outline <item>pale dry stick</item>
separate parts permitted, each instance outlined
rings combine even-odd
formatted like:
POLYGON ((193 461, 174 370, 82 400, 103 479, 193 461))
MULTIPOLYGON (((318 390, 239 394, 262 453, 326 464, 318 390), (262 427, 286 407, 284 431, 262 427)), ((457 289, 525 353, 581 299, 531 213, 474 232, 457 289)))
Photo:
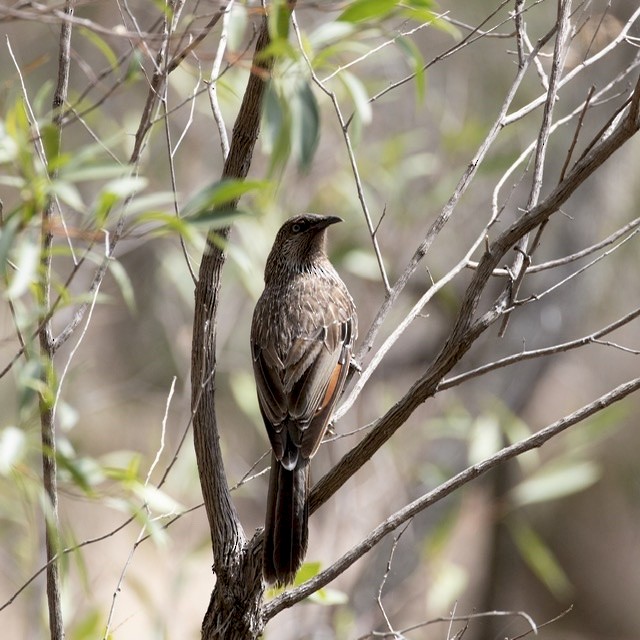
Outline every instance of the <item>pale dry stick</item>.
POLYGON ((223 159, 226 160, 229 154, 229 141, 225 123, 219 103, 217 93, 217 83, 219 79, 221 66, 227 44, 228 36, 228 27, 230 16, 235 0, 230 0, 227 5, 222 19, 223 21, 219 42, 211 69, 210 79, 207 87, 210 104, 215 123, 218 129, 223 159))
POLYGON ((593 341, 594 343, 609 347, 634 355, 640 355, 640 350, 631 348, 611 341, 596 340, 593 341))
POLYGON ((195 51, 195 49, 204 39, 224 16, 228 14, 229 5, 234 4, 231 0, 226 7, 220 7, 207 24, 199 30, 188 45, 187 45, 172 58, 168 66, 167 72, 170 73, 179 66, 186 57, 191 53, 195 51))
POLYGON ((599 262, 604 259, 634 237, 640 230, 636 229, 617 244, 610 249, 604 252, 582 267, 561 280, 552 286, 540 293, 532 295, 522 300, 517 300, 513 301, 513 306, 520 306, 532 301, 538 301, 576 277, 599 262))
POLYGON ((565 161, 561 169, 559 176, 559 182, 562 182, 566 174, 572 156, 579 137, 579 135, 583 125, 584 119, 590 106, 595 91, 595 87, 593 84, 589 89, 581 111, 580 112, 573 137, 566 155, 565 161))
MULTIPOLYGON (((143 524, 135 542, 130 549, 127 559, 120 574, 117 584, 112 596, 112 601, 105 626, 105 630, 103 636, 103 640, 107 640, 109 636, 116 605, 117 597, 121 592, 123 583, 129 567, 133 560, 134 555, 147 530, 147 525, 143 524)), ((147 487, 150 481, 150 477, 158 463, 165 446, 165 438, 169 411, 171 400, 173 396, 175 388, 176 377, 174 375, 165 406, 165 411, 161 425, 160 444, 155 456, 154 460, 150 466, 143 487, 147 487)), ((147 501, 141 506, 141 511, 146 511, 148 516, 151 516, 147 501)))
POLYGON ((154 41, 162 38, 158 33, 129 31, 123 27, 106 27, 90 19, 67 15, 62 10, 46 7, 43 3, 30 2, 26 10, 17 9, 0 4, 0 22, 4 16, 29 22, 34 21, 56 25, 64 25, 84 27, 90 31, 116 38, 132 39, 141 44, 147 41, 154 41))
POLYGON ((433 22, 446 16, 447 12, 434 16, 433 20, 426 22, 420 24, 414 28, 400 33, 377 46, 369 50, 364 54, 340 66, 319 82, 326 83, 340 73, 362 62, 388 46, 395 43, 400 37, 408 37, 433 24, 433 22))
MULTIPOLYGON (((557 30, 548 89, 543 112, 542 122, 535 148, 534 166, 531 189, 525 210, 529 210, 537 204, 542 186, 547 147, 552 131, 553 111, 558 94, 560 78, 566 58, 570 26, 571 0, 560 0, 558 6, 557 30)), ((535 250, 539 235, 531 248, 527 248, 529 244, 529 233, 521 237, 515 247, 515 256, 511 269, 513 276, 507 286, 508 305, 516 298, 531 260, 531 256, 535 250)), ((503 317, 499 333, 500 337, 504 336, 510 320, 510 314, 508 311, 503 317)), ((539 233, 545 227, 546 222, 541 225, 539 233)))
MULTIPOLYGON (((437 387, 436 393, 455 387, 471 379, 506 366, 529 360, 565 352, 592 344, 603 344, 600 338, 613 332, 623 326, 628 324, 640 316, 640 306, 634 310, 610 324, 586 336, 549 347, 526 351, 522 351, 449 378, 445 378, 437 387)), ((633 350, 625 349, 634 353, 638 353, 633 350)))
MULTIPOLYGON (((449 623, 447 638, 451 638, 452 624, 455 622, 468 622, 475 619, 490 617, 518 617, 524 619, 530 627, 526 634, 533 633, 537 635, 538 631, 544 624, 537 625, 531 616, 527 613, 523 611, 501 611, 499 610, 473 613, 465 615, 455 615, 455 608, 451 615, 434 618, 404 628, 397 632, 404 638, 406 633, 435 624, 447 622, 449 623)), ((374 632, 361 637, 357 640, 364 640, 369 637, 384 638, 394 634, 386 632, 374 632)))
POLYGON ((404 333, 408 327, 421 313, 427 303, 462 271, 467 268, 470 258, 484 241, 488 230, 496 219, 492 218, 465 254, 449 272, 435 283, 432 284, 384 341, 358 376, 355 384, 346 399, 340 405, 334 414, 332 420, 336 421, 346 414, 355 402, 370 378, 388 352, 404 333))
MULTIPOLYGON (((193 91, 188 101, 190 104, 189 114, 186 122, 182 129, 181 134, 175 144, 170 150, 171 161, 173 161, 177 152, 193 123, 194 118, 196 98, 200 90, 199 87, 202 81, 202 71, 199 64, 198 67, 198 77, 196 80, 193 91)), ((165 123, 166 121, 166 116, 168 96, 168 85, 165 83, 165 90, 163 98, 165 115, 165 123)))
MULTIPOLYGON (((196 98, 202 77, 200 72, 199 77, 194 87, 194 91, 190 99, 191 106, 189 116, 182 133, 175 146, 172 145, 171 134, 168 115, 168 83, 164 84, 163 96, 161 103, 164 114, 164 126, 165 136, 168 152, 168 160, 174 211, 176 218, 180 220, 180 212, 178 204, 177 191, 177 182, 175 170, 175 155, 182 141, 186 135, 193 122, 196 98)), ((194 285, 196 281, 196 276, 189 255, 183 235, 179 233, 179 240, 182 252, 190 275, 194 285)))
MULTIPOLYGON (((638 8, 627 21, 618 35, 606 46, 598 52, 575 67, 564 76, 558 83, 558 90, 562 88, 572 81, 575 77, 605 57, 623 42, 627 40, 629 31, 640 17, 640 8, 638 8)), ((504 122, 505 127, 510 125, 521 119, 540 106, 543 105, 546 99, 547 91, 540 96, 521 108, 505 117, 504 122)))
MULTIPOLYGON (((636 218, 619 229, 601 241, 572 254, 553 260, 529 266, 527 273, 533 274, 567 265, 585 257, 606 246, 613 244, 617 239, 640 226, 640 218, 636 218)), ((495 277, 508 277, 509 273, 507 269, 495 269, 491 275, 495 277)), ((470 261, 467 266, 473 270, 478 267, 478 262, 470 261)))
POLYGON ((393 514, 371 532, 364 540, 351 549, 329 567, 301 585, 277 597, 263 607, 264 620, 268 621, 281 611, 295 604, 328 584, 368 552, 388 534, 425 509, 449 495, 454 491, 502 463, 533 449, 538 448, 557 435, 604 409, 625 398, 640 389, 640 378, 635 378, 622 384, 570 414, 545 427, 528 437, 502 449, 493 455, 479 463, 468 467, 437 487, 418 498, 393 514))
MULTIPOLYGON (((558 615, 551 619, 545 622, 538 625, 538 629, 540 629, 556 622, 564 617, 570 613, 573 609, 573 605, 570 605, 569 607, 558 615)), ((525 637, 531 634, 533 630, 529 630, 521 634, 510 639, 511 640, 520 640, 525 637)))
MULTIPOLYGON (((458 633, 455 637, 451 635, 454 621, 450 619, 447 631, 447 640, 451 639, 456 640, 462 637, 462 633, 465 632, 468 625, 464 627, 462 632, 458 636, 458 633)), ((456 614, 458 604, 457 599, 453 605, 451 613, 451 617, 454 617, 456 614)))
MULTIPOLYGON (((538 75, 540 79, 542 86, 546 93, 549 89, 549 79, 539 58, 537 55, 534 60, 534 64, 538 75)), ((523 38, 526 45, 529 51, 533 51, 533 46, 526 30, 523 33, 523 38)))
MULTIPOLYGON (((73 107, 68 107, 66 114, 70 113, 74 114, 74 122, 77 120, 84 128, 89 135, 94 141, 112 160, 118 164, 125 166, 121 159, 120 159, 94 131, 84 118, 84 114, 77 113, 73 107)), ((68 118, 65 122, 69 122, 68 118)))
MULTIPOLYGON (((503 121, 509 108, 513 101, 526 72, 531 62, 542 47, 552 36, 555 29, 551 29, 544 37, 540 39, 536 47, 527 57, 522 67, 518 68, 514 79, 500 108, 498 115, 485 138, 474 155, 471 161, 459 180, 451 196, 428 230, 425 237, 416 250, 414 254, 382 304, 355 356, 356 362, 360 363, 366 354, 372 347, 377 334, 391 309, 418 266, 429 250, 434 241, 449 220, 455 208, 474 178, 478 169, 503 127, 503 121)), ((489 229, 498 217, 495 211, 485 229, 489 229)))
MULTIPOLYGON (((499 206, 498 201, 501 191, 507 180, 514 172, 529 156, 536 148, 537 144, 537 140, 533 140, 503 174, 493 190, 491 199, 493 215, 496 219, 499 213, 499 206)), ((594 94, 591 99, 591 104, 595 105, 604 96, 617 84, 624 81, 640 64, 640 59, 633 62, 613 79, 594 94)), ((587 99, 582 104, 578 105, 573 111, 564 117, 558 120, 552 125, 550 134, 553 134, 560 127, 572 121, 573 119, 584 111, 587 99)), ((600 136, 596 136, 596 140, 600 136)))
MULTIPOLYGON (((155 42, 163 38, 162 34, 152 31, 142 31, 135 21, 135 30, 130 30, 123 26, 107 27, 87 18, 81 18, 77 16, 69 16, 59 9, 46 7, 43 3, 30 2, 27 9, 18 9, 0 5, 0 22, 4 22, 3 17, 30 22, 35 22, 51 24, 67 24, 86 28, 90 31, 115 38, 125 38, 134 42, 139 46, 144 46, 149 42, 155 42)), ((203 34, 199 30, 196 36, 202 40, 206 36, 212 25, 207 25, 201 29, 208 32, 203 34)), ((172 35, 172 40, 183 38, 186 34, 176 33, 172 35)), ((185 58, 191 51, 181 52, 177 55, 185 53, 185 58)), ((129 12, 129 16, 133 16, 133 12, 129 12)))
MULTIPOLYGON (((501 0, 498 6, 475 28, 464 38, 441 54, 439 54, 421 68, 420 73, 422 73, 435 64, 453 55, 465 47, 479 39, 487 37, 494 31, 504 24, 511 21, 511 17, 507 18, 497 25, 486 31, 482 31, 482 27, 498 13, 503 7, 511 2, 511 0, 501 0)), ((400 80, 391 84, 370 98, 368 102, 372 103, 378 100, 386 94, 415 79, 418 72, 414 71, 400 80)), ((539 3, 542 0, 537 0, 532 6, 539 3)))
MULTIPOLYGON (((133 36, 128 38, 131 49, 134 50, 141 48, 150 62, 155 66, 155 61, 154 56, 150 48, 149 44, 152 40, 143 36, 142 31, 135 15, 129 6, 127 0, 116 0, 116 4, 122 21, 122 25, 117 25, 116 30, 126 30, 127 17, 133 25, 135 31, 133 36)), ((162 17, 160 21, 156 22, 153 27, 157 38, 160 34, 155 31, 156 27, 163 26, 166 24, 167 18, 166 12, 162 17)), ((144 74, 144 69, 141 64, 141 68, 144 74)), ((160 37, 164 38, 164 32, 160 37)))
POLYGON ((162 422, 161 431, 161 437, 160 446, 156 453, 154 460, 149 469, 143 486, 148 486, 151 475, 158 464, 165 447, 165 440, 168 416, 170 406, 175 390, 176 376, 174 376, 171 385, 170 390, 165 405, 165 411, 162 422))
POLYGON ((382 279, 387 296, 390 291, 390 286, 379 245, 376 232, 369 210, 363 188, 355 155, 348 130, 348 125, 345 121, 335 92, 327 88, 318 77, 304 48, 300 31, 295 14, 293 11, 291 19, 297 38, 299 47, 307 65, 313 81, 331 100, 340 126, 351 166, 359 201, 363 212, 382 279))
POLYGON ((452 17, 448 13, 443 15, 442 19, 456 27, 472 32, 478 36, 482 37, 502 39, 509 39, 514 37, 514 32, 502 33, 495 33, 495 27, 488 31, 484 31, 474 26, 452 17))
POLYGON ((392 564, 396 549, 402 536, 413 520, 408 520, 403 527, 395 537, 388 558, 385 571, 378 589, 377 598, 377 604, 386 623, 390 633, 388 634, 398 638, 398 634, 393 629, 393 627, 382 602, 382 592, 391 571, 392 564))

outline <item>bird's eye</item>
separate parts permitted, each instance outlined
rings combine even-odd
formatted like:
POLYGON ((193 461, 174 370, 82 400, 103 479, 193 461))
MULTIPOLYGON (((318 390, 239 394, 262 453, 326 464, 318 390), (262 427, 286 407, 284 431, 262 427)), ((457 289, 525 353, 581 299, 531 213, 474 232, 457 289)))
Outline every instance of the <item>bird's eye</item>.
POLYGON ((303 230, 303 225, 299 223, 296 223, 292 225, 291 229, 293 233, 298 233, 303 230))

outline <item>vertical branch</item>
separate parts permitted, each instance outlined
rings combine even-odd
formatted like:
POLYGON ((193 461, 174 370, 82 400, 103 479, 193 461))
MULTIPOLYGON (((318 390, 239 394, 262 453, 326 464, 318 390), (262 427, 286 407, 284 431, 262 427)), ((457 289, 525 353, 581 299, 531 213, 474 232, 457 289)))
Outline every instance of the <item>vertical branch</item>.
MULTIPOLYGON (((557 35, 555 43, 546 101, 544 107, 542 121, 537 141, 532 185, 526 207, 527 211, 534 207, 538 202, 542 185, 547 146, 552 129, 552 118, 553 110, 557 97, 566 54, 566 43, 569 34, 571 5, 571 0, 558 0, 557 35)), ((512 267, 514 278, 508 286, 509 307, 516 297, 527 269, 530 264, 531 254, 535 249, 544 225, 543 224, 530 251, 526 251, 529 244, 529 233, 522 237, 514 248, 516 252, 514 263, 512 267)), ((510 314, 505 314, 500 331, 500 336, 504 335, 509 322, 510 314)))
MULTIPOLYGON (((192 406, 195 447, 202 490, 210 527, 216 572, 220 575, 238 561, 238 553, 246 539, 230 496, 220 449, 214 399, 216 364, 215 354, 217 314, 222 271, 226 258, 224 246, 230 235, 230 227, 221 230, 209 232, 206 249, 201 262, 195 292, 195 305, 192 347, 192 406)), ((222 178, 244 179, 248 172, 259 130, 262 98, 265 90, 265 82, 274 61, 270 58, 264 59, 262 53, 269 42, 268 22, 263 17, 253 59, 252 70, 233 130, 231 142, 222 178)))
MULTIPOLYGON (((46 580, 50 634, 51 640, 64 640, 64 632, 61 603, 59 562, 53 560, 60 546, 57 483, 56 451, 54 413, 55 407, 53 388, 54 382, 53 369, 54 343, 51 326, 51 317, 40 323, 39 338, 40 349, 44 370, 45 391, 41 392, 39 401, 40 407, 42 453, 43 484, 48 504, 48 511, 45 515, 45 542, 48 565, 46 580)), ((60 34, 57 83, 53 99, 53 123, 56 128, 57 142, 58 148, 61 141, 61 117, 68 90, 70 59, 71 21, 62 21, 60 34)), ((54 214, 54 199, 50 198, 42 214, 41 249, 41 278, 39 288, 39 302, 42 316, 41 320, 47 318, 50 304, 51 268, 51 250, 53 241, 51 220, 54 214)), ((67 16, 73 16, 75 0, 66 0, 64 12, 67 16)), ((55 177, 55 171, 50 176, 55 177)))

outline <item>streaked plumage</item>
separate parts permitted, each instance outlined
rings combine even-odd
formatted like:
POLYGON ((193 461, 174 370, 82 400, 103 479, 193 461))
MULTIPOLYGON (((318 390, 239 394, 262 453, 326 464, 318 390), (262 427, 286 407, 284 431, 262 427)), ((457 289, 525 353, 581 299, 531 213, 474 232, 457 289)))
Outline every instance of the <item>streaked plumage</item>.
POLYGON ((264 574, 267 582, 285 585, 292 582, 304 558, 307 544, 307 496, 309 483, 308 464, 320 445, 333 410, 343 388, 357 331, 357 321, 353 300, 325 254, 326 227, 340 221, 338 217, 303 214, 289 219, 279 230, 265 268, 265 288, 255 308, 251 331, 251 345, 259 404, 273 451, 265 527, 264 574))

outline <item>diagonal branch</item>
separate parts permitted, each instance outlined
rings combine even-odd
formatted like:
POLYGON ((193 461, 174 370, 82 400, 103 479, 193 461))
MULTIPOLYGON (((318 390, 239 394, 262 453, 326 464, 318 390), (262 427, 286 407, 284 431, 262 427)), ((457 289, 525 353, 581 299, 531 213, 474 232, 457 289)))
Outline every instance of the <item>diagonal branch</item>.
POLYGON ((640 390, 640 378, 635 378, 618 386, 594 401, 540 430, 529 437, 502 449, 492 456, 479 463, 467 468, 439 486, 399 510, 373 530, 363 541, 350 550, 331 566, 300 586, 279 596, 264 607, 264 617, 268 620, 284 609, 293 605, 328 584, 370 550, 387 535, 419 513, 485 473, 506 461, 542 445, 567 429, 581 422, 607 407, 623 399, 632 393, 640 390))
POLYGON ((310 512, 314 511, 327 500, 375 454, 408 419, 416 408, 435 393, 440 382, 462 358, 477 338, 505 312, 505 296, 498 299, 492 308, 478 319, 474 318, 479 301, 494 270, 505 255, 518 241, 522 236, 546 221, 559 209, 584 181, 596 171, 605 161, 640 129, 640 79, 632 95, 627 113, 618 123, 616 127, 597 142, 588 154, 578 161, 564 179, 542 202, 519 218, 492 243, 488 246, 466 291, 455 323, 440 353, 421 378, 417 380, 401 400, 374 423, 374 427, 368 435, 339 461, 337 465, 318 482, 310 497, 310 512))

